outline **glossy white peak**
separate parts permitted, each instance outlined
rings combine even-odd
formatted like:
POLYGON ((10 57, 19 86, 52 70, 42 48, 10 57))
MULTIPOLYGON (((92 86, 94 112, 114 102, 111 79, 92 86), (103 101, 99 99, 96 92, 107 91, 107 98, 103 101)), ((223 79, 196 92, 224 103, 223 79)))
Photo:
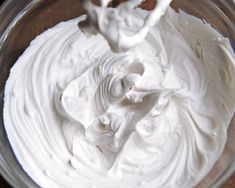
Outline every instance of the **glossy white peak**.
POLYGON ((158 22, 165 12, 169 6, 172 0, 158 0, 156 5, 154 9, 142 20, 142 24, 137 27, 131 26, 137 21, 134 19, 140 19, 137 17, 133 19, 131 12, 135 8, 145 0, 130 0, 120 4, 117 8, 107 8, 108 3, 112 0, 101 0, 101 7, 96 5, 92 3, 92 0, 82 0, 83 5, 88 15, 87 19, 88 27, 82 27, 84 31, 94 34, 98 33, 102 35, 107 41, 113 52, 118 52, 127 51, 137 45, 142 43, 149 32, 158 22))

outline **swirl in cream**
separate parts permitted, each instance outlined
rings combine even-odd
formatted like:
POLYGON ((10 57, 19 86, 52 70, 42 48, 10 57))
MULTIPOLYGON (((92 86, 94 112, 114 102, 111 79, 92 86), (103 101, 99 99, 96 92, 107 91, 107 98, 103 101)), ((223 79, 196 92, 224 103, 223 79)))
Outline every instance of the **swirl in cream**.
MULTIPOLYGON (((222 152, 226 139, 226 131, 234 112, 235 100, 235 71, 234 54, 228 40, 212 28, 198 19, 183 12, 177 13, 170 8, 159 22, 157 27, 152 28, 144 41, 140 44, 124 53, 113 53, 104 38, 100 35, 88 37, 77 28, 77 22, 85 19, 84 16, 70 21, 61 23, 43 33, 35 39, 13 67, 6 85, 4 114, 5 126, 9 139, 17 158, 27 173, 42 187, 121 188, 132 188, 136 187, 153 188, 159 187, 172 188, 188 188, 194 186, 207 174, 222 152)), ((129 14, 132 20, 130 28, 137 29, 142 25, 147 13, 137 8, 129 14)))

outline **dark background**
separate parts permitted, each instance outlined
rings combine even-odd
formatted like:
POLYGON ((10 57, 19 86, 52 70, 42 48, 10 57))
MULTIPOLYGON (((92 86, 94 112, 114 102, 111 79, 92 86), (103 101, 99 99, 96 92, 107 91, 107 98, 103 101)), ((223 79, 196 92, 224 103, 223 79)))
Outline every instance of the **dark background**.
MULTIPOLYGON (((1 177, 1 173, 0 176, 0 188, 13 188, 1 177)), ((5 0, 0 0, 0 7, 4 1, 5 0)), ((0 23, 1 25, 1 21, 0 19, 0 23)))
MULTIPOLYGON (((12 188, 1 176, 0 174, 0 188, 12 188)), ((5 0, 0 0, 0 7, 1 5, 4 1, 5 0)), ((1 21, 0 19, 0 23, 1 25, 1 21)))
MULTIPOLYGON (((227 181, 225 185, 220 188, 235 188, 235 174, 233 174, 233 176, 227 181)), ((0 174, 0 188, 12 188, 1 176, 0 174)), ((4 1, 5 0, 0 0, 0 6, 4 1)), ((1 21, 0 19, 0 23, 1 25, 1 21)))

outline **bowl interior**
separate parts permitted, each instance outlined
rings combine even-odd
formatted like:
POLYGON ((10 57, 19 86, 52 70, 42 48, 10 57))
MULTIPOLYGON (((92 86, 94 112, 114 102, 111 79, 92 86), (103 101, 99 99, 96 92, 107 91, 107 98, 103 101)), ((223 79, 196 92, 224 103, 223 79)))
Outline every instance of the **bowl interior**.
MULTIPOLYGON (((3 33, 0 39, 0 95, 1 99, 0 106, 1 111, 0 126, 0 152, 1 150, 0 159, 1 161, 0 170, 4 177, 15 187, 37 187, 35 183, 25 174, 15 158, 10 146, 4 129, 3 116, 3 101, 4 87, 11 68, 18 58, 29 45, 32 40, 39 34, 58 23, 64 21, 74 18, 85 13, 84 12, 80 0, 57 0, 37 1, 23 0, 19 1, 15 0, 10 3, 16 4, 14 10, 12 4, 7 4, 1 9, 7 9, 12 10, 12 14, 0 14, 0 16, 3 21, 2 26, 0 23, 0 34, 3 33)), ((176 10, 181 9, 208 22, 225 36, 229 38, 232 46, 235 47, 235 14, 233 10, 235 9, 235 3, 229 0, 226 1, 222 0, 173 0, 171 6, 176 10)), ((215 186, 223 182, 227 176, 231 174, 235 166, 234 164, 235 148, 233 144, 235 141, 235 115, 228 130, 228 140, 224 152, 211 171, 208 175, 197 187, 208 187, 215 186)), ((151 9, 155 4, 155 0, 149 0, 142 5, 146 9, 151 9)), ((113 6, 114 6, 124 0, 113 1, 113 6)))

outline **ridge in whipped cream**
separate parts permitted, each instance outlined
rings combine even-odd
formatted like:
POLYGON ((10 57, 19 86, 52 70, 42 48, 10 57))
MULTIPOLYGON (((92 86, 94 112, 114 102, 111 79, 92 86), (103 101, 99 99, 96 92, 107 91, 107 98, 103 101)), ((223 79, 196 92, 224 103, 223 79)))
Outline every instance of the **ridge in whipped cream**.
MULTIPOLYGON (((205 177, 221 154, 225 145, 227 128, 234 113, 235 101, 235 70, 234 53, 228 40, 211 27, 200 20, 181 11, 177 13, 170 7, 157 25, 151 28, 143 42, 125 52, 113 53, 104 37, 100 35, 88 37, 77 27, 77 23, 86 19, 85 15, 66 22, 60 23, 37 37, 26 50, 13 67, 6 85, 5 95, 4 116, 5 127, 10 142, 18 160, 24 169, 35 182, 42 187, 55 188, 73 187, 90 188, 133 188, 137 187, 150 188, 186 188, 193 187, 205 177)), ((129 11, 129 17, 132 21, 129 29, 138 30, 143 24, 149 12, 139 9, 129 11)))

